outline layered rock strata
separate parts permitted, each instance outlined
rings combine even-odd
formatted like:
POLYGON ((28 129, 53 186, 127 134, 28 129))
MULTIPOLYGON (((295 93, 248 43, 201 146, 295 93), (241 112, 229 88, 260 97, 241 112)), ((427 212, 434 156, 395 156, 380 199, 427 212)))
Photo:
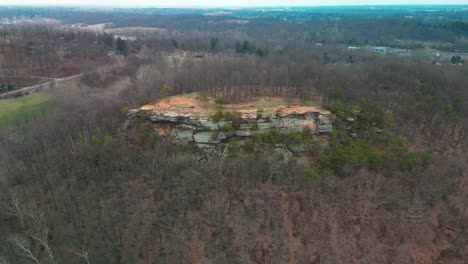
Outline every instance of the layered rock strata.
POLYGON ((275 130, 281 133, 294 132, 304 132, 316 135, 330 133, 334 129, 327 116, 329 112, 317 107, 293 106, 280 105, 273 107, 257 109, 254 104, 244 109, 227 106, 223 111, 227 112, 232 111, 238 115, 238 119, 234 125, 232 120, 221 119, 217 123, 213 119, 213 115, 216 110, 210 110, 202 107, 194 100, 184 100, 184 96, 177 98, 172 98, 150 105, 129 111, 129 120, 143 120, 151 122, 157 134, 162 137, 179 142, 192 143, 203 149, 221 149, 225 148, 227 143, 234 141, 241 141, 257 135, 275 130))

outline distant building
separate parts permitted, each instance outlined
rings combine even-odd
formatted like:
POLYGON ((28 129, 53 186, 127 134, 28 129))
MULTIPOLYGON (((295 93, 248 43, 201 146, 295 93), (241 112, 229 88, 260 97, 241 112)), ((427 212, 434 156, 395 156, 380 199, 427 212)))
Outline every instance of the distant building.
POLYGON ((348 50, 359 50, 362 48, 360 47, 354 46, 350 46, 349 45, 348 50))
POLYGON ((134 41, 138 38, 131 36, 115 35, 114 34, 114 39, 118 39, 119 38, 123 40, 132 41, 134 41))
POLYGON ((453 47, 453 44, 449 42, 445 42, 447 43, 443 43, 442 46, 445 47, 453 47))
POLYGON ((406 49, 401 49, 397 48, 395 49, 388 49, 384 52, 388 52, 396 54, 406 54, 410 52, 406 49))
POLYGON ((323 44, 321 43, 315 43, 315 46, 323 46, 323 44))
POLYGON ((372 48, 372 51, 374 52, 383 53, 387 52, 388 48, 386 47, 376 47, 372 48))

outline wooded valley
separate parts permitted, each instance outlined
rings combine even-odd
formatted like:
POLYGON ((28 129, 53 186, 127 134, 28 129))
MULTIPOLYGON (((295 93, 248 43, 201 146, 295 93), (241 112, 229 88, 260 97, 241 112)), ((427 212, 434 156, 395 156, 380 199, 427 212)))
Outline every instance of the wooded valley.
MULTIPOLYGON (((361 8, 294 8, 286 10, 226 9, 116 9, 0 7, 0 94, 21 91, 6 99, 0 99, 0 263, 381 263, 465 263, 468 259, 468 65, 468 8, 449 7, 427 12, 426 7, 369 9, 361 8), (129 122, 133 108, 194 94, 199 106, 206 106, 210 122, 217 123, 221 132, 228 134, 242 127, 242 115, 232 110, 242 104, 257 110, 256 99, 286 110, 292 107, 318 107, 334 128, 330 133, 272 130, 230 143, 226 154, 200 157, 201 150, 193 142, 185 144, 157 134, 151 122, 140 120, 129 122), (293 146, 301 146, 301 155, 286 155, 265 150, 293 146), (25 87, 46 83, 45 89, 21 92, 25 87), (79 76, 63 83, 56 80, 75 75, 79 76)), ((259 131, 258 121, 271 122, 259 109, 249 130, 259 131)))

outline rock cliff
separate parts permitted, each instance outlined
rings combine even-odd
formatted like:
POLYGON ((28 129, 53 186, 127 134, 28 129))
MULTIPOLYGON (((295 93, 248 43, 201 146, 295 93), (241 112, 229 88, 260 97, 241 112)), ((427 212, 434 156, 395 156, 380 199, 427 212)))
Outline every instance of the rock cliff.
POLYGON ((150 121, 158 135, 174 141, 196 144, 199 148, 221 153, 230 142, 240 142, 251 137, 264 133, 275 131, 282 133, 293 132, 303 132, 315 135, 331 133, 333 129, 332 125, 327 116, 329 112, 319 107, 314 106, 284 105, 282 99, 274 98, 264 98, 254 102, 232 105, 215 106, 209 103, 204 104, 197 100, 195 94, 171 97, 167 99, 129 111, 129 120, 137 120, 150 121))

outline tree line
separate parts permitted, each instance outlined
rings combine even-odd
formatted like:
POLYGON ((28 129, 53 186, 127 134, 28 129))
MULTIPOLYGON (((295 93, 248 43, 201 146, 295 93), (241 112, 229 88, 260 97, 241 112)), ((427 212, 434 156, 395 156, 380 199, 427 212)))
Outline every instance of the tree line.
MULTIPOLYGON (((129 53, 120 57, 122 66, 117 69, 104 69, 84 77, 77 86, 55 91, 51 96, 57 111, 1 134, 0 145, 0 263, 226 263, 293 262, 298 263, 359 261, 365 263, 412 263, 417 258, 447 262, 465 259, 467 194, 462 182, 466 179, 467 97, 467 67, 439 67, 416 57, 376 56, 363 51, 353 53, 334 47, 309 48, 293 38, 288 49, 278 48, 274 39, 271 43, 241 38, 228 40, 205 32, 206 38, 193 31, 184 37, 142 39, 139 48, 132 52, 131 43, 108 36, 84 33, 62 33, 72 46, 80 44, 76 51, 84 57, 106 53, 116 45, 129 53), (182 94, 190 92, 205 93, 213 98, 240 101, 263 96, 316 96, 336 117, 337 132, 330 136, 330 146, 310 145, 310 160, 285 159, 279 155, 262 155, 254 151, 200 163, 196 151, 190 146, 174 145, 155 136, 154 127, 143 122, 128 130, 123 129, 128 110, 173 94, 182 94), (422 254, 446 242, 452 245, 432 255, 422 254), (354 120, 355 137, 345 132, 350 118, 354 120), (264 56, 258 56, 251 45, 269 50, 264 56), (414 154, 427 149, 434 155, 431 159, 414 154), (368 132, 375 126, 384 128, 381 134, 368 132), (240 52, 235 52, 236 40, 240 45, 240 52)), ((265 135, 259 143, 279 143, 275 135, 265 135)), ((19 51, 28 42, 22 37, 15 40, 14 49, 19 51)), ((47 41, 53 41, 59 34, 41 31, 47 41)))

